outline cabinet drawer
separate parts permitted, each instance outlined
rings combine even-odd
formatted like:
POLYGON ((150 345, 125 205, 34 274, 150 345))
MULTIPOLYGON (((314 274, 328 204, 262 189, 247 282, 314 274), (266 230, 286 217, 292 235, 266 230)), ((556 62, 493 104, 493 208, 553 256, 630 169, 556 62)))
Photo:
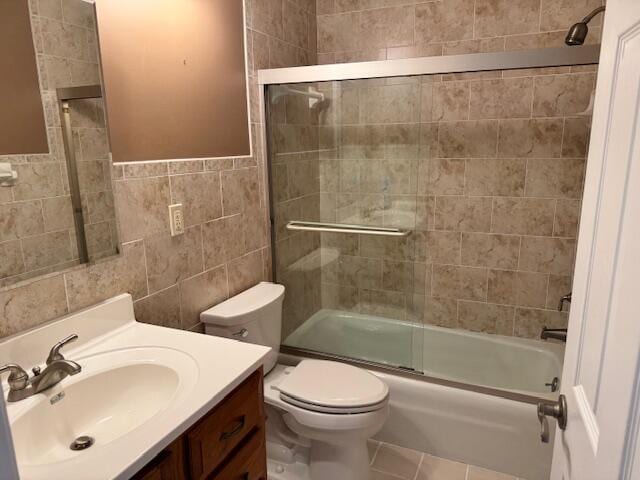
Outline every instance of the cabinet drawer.
POLYGON ((208 480, 267 480, 266 467, 266 447, 264 428, 254 432, 253 434, 240 449, 230 460, 229 462, 213 473, 208 478, 208 480))
POLYGON ((208 474, 221 464, 230 452, 252 433, 260 429, 264 425, 263 383, 262 369, 259 369, 225 399, 216 409, 193 428, 187 435, 188 449, 190 457, 190 466, 191 478, 196 479, 206 478, 208 474))
POLYGON ((158 455, 141 470, 131 478, 134 480, 184 480, 184 461, 183 450, 184 446, 182 436, 158 455))

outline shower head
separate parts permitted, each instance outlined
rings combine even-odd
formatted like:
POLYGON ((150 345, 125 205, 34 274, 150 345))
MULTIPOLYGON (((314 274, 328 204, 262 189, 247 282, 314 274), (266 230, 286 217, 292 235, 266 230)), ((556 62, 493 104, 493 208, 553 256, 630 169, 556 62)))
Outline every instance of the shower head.
POLYGON ((588 32, 588 24, 592 19, 597 14, 605 11, 605 7, 601 6, 594 10, 581 21, 571 26, 569 30, 565 39, 565 43, 570 46, 583 45, 587 36, 588 32))

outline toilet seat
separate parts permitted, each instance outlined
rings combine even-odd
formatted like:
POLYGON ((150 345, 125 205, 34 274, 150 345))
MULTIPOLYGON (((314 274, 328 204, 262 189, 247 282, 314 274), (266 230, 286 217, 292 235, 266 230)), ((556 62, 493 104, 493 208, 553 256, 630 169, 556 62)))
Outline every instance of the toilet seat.
POLYGON ((307 359, 302 361, 294 369, 288 369, 282 380, 274 388, 279 391, 281 400, 286 403, 310 411, 331 414, 347 414, 366 413, 382 409, 386 405, 389 393, 387 385, 374 375, 362 369, 347 364, 329 361, 307 359))

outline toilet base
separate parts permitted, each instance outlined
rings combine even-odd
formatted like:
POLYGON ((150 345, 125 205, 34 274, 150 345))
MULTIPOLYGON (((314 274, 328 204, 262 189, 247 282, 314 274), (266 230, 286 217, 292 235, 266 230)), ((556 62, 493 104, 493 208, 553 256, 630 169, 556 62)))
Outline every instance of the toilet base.
POLYGON ((313 442, 309 452, 309 473, 312 480, 330 479, 335 480, 369 480, 371 475, 369 464, 369 458, 366 443, 360 442, 355 442, 350 445, 334 445, 321 442, 313 442))
POLYGON ((288 463, 282 463, 268 458, 267 463, 267 472, 268 480, 311 480, 309 473, 308 465, 302 462, 288 463))

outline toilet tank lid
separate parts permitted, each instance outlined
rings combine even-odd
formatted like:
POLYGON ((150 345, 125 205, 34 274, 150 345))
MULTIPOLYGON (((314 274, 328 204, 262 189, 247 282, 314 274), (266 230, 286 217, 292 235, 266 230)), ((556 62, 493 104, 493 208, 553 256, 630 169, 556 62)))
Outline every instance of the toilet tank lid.
POLYGON ((285 288, 281 285, 268 282, 262 282, 201 313, 200 318, 202 322, 222 326, 230 326, 234 324, 243 317, 256 311, 264 307, 281 298, 284 294, 285 288))

